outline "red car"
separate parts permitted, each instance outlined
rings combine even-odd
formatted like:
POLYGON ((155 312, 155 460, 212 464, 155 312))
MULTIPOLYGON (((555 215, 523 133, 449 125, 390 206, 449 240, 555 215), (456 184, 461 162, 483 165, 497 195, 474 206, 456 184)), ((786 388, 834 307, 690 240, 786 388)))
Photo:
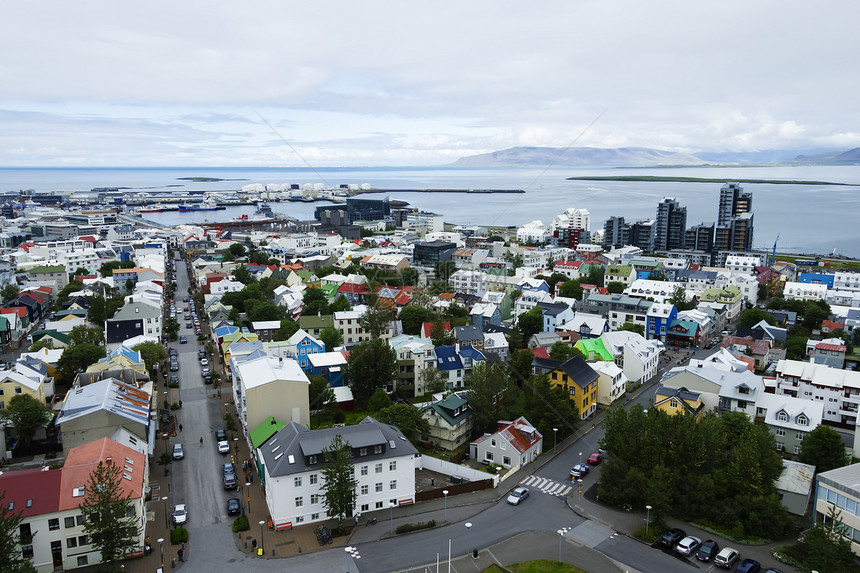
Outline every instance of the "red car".
POLYGON ((598 465, 603 460, 603 456, 599 453, 592 453, 587 460, 587 463, 591 465, 598 465))

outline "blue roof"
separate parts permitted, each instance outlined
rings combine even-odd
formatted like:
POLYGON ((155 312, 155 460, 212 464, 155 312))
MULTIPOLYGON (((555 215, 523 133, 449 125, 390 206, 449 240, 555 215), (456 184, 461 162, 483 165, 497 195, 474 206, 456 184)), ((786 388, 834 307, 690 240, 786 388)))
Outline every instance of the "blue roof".
POLYGON ((451 370, 462 369, 463 367, 462 362, 454 346, 447 345, 443 346, 435 347, 436 361, 436 366, 437 370, 442 370, 446 371, 451 370))
POLYGON ((221 337, 238 331, 239 329, 238 327, 231 325, 216 328, 215 333, 217 339, 221 337))
POLYGON ((121 345, 101 359, 97 362, 107 361, 117 356, 122 355, 126 357, 133 362, 138 363, 144 362, 139 351, 134 351, 123 345, 121 345))
POLYGON ((461 346, 459 354, 463 357, 471 358, 474 360, 485 360, 484 354, 475 348, 471 346, 461 346))

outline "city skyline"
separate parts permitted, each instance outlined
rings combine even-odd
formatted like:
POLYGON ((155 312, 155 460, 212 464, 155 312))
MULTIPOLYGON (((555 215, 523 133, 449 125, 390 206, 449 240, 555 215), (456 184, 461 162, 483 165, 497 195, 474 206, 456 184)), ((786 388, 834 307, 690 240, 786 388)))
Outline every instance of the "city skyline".
POLYGON ((6 5, 1 67, 5 81, 0 93, 0 166, 390 166, 447 164, 465 156, 520 146, 648 147, 679 152, 746 152, 775 149, 815 151, 851 149, 860 146, 860 114, 853 100, 860 81, 841 56, 857 52, 858 41, 852 27, 860 7, 844 0, 807 5, 731 1, 712 5, 622 1, 598 3, 553 1, 539 5, 443 2, 425 6, 335 2, 313 5, 201 3, 126 5, 97 1, 82 7, 52 0, 38 5, 6 5))

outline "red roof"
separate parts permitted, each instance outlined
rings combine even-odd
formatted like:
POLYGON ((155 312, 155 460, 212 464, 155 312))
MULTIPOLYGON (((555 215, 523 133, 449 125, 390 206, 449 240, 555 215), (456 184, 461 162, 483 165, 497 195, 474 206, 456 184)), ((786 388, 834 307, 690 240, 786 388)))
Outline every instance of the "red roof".
POLYGON ((12 513, 20 513, 24 517, 56 512, 59 508, 60 489, 62 474, 60 469, 44 471, 40 469, 29 469, 25 470, 4 472, 0 477, 0 490, 5 492, 4 505, 14 504, 12 513))
MULTIPOLYGON (((421 329, 421 336, 425 338, 430 337, 434 326, 434 322, 423 322, 421 329)), ((450 331, 451 329, 450 322, 446 320, 443 324, 444 331, 450 331)))
POLYGON ((555 263, 555 267, 559 267, 559 266, 567 268, 572 268, 579 269, 583 263, 580 261, 569 261, 560 261, 555 263))
POLYGON ((840 329, 844 329, 845 325, 845 322, 841 322, 826 320, 822 320, 822 330, 827 329, 830 331, 840 329))
POLYGON ((844 345, 825 343, 822 342, 815 345, 815 348, 819 350, 823 350, 841 352, 846 352, 847 347, 844 345))
POLYGON ((341 293, 366 294, 368 292, 368 288, 366 284, 348 283, 343 283, 338 287, 337 291, 341 293))
POLYGON ((123 468, 121 483, 122 493, 132 498, 142 497, 146 466, 146 456, 107 437, 75 447, 69 450, 63 469, 59 500, 60 509, 76 509, 84 498, 73 495, 76 488, 85 487, 90 475, 100 462, 116 465, 123 468))
MULTIPOLYGON (((38 291, 42 293, 48 294, 52 294, 53 290, 53 289, 47 286, 40 286, 35 289, 32 290, 38 291)), ((94 277, 96 275, 90 275, 94 277)))
POLYGON ((534 356, 540 358, 544 358, 548 359, 549 357, 547 349, 543 347, 540 347, 536 348, 532 348, 531 350, 534 356))
POLYGON ((0 313, 7 314, 16 314, 20 317, 23 318, 27 316, 27 311, 26 307, 15 306, 17 307, 0 308, 0 313))
POLYGON ((97 239, 93 236, 89 235, 87 236, 83 236, 79 237, 79 241, 80 240, 93 243, 97 242, 97 239))
POLYGON ((30 247, 34 246, 37 244, 34 242, 26 242, 19 244, 19 247, 28 252, 30 247))

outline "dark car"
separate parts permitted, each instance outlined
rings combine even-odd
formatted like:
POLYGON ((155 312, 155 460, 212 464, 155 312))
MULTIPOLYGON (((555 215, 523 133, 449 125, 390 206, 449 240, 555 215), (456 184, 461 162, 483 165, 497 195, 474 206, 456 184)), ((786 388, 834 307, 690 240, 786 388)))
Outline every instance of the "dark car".
POLYGON ((206 354, 205 350, 201 348, 201 349, 198 350, 198 358, 202 358, 206 356, 206 354))
POLYGON ((685 531, 677 528, 673 528, 666 532, 658 539, 657 544, 661 547, 670 549, 674 549, 675 547, 686 535, 685 531))
POLYGON ((186 322, 185 328, 189 329, 193 328, 193 326, 192 322, 186 322))
POLYGON ((228 462, 224 464, 223 473, 223 481, 224 489, 237 489, 238 483, 235 471, 233 464, 228 462))
POLYGON ((178 354, 178 353, 177 349, 173 348, 170 348, 169 351, 169 356, 177 356, 178 354))
POLYGON ((237 498, 231 498, 227 500, 227 515, 237 515, 241 512, 240 503, 237 498))
POLYGON ((179 342, 182 344, 184 344, 188 341, 186 336, 183 335, 179 337, 179 342))
POLYGON ((700 561, 707 562, 711 562, 719 552, 719 546, 715 540, 708 540, 704 541, 696 554, 696 558, 700 561))
POLYGON ((759 562, 752 559, 744 559, 738 566, 735 570, 736 573, 760 573, 761 569, 761 565, 759 562))
POLYGON ((204 384, 210 384, 212 383, 212 379, 210 374, 209 376, 208 374, 203 376, 203 380, 204 384))
POLYGON ((227 439, 227 437, 226 433, 223 429, 219 429, 215 431, 215 435, 216 441, 222 441, 227 439))
POLYGON ((174 375, 171 375, 169 379, 169 383, 172 384, 177 384, 179 383, 179 379, 178 376, 174 375))

